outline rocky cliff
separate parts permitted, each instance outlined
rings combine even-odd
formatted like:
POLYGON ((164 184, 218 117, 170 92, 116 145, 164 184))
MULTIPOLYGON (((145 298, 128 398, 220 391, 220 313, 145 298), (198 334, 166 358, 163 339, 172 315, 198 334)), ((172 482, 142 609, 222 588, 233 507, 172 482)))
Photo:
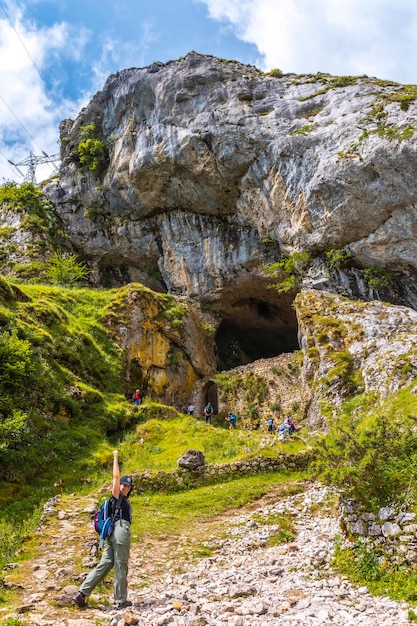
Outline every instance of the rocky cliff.
MULTIPOLYGON (((193 53, 182 59, 139 69, 128 69, 112 76, 75 120, 64 120, 61 125, 61 165, 59 178, 50 181, 44 188, 74 248, 91 266, 93 284, 117 286, 137 281, 157 291, 197 300, 210 314, 217 344, 208 359, 207 373, 302 348, 305 353, 315 344, 317 351, 313 360, 311 349, 303 370, 304 384, 334 367, 311 335, 319 334, 317 324, 306 324, 305 302, 293 298, 309 289, 360 300, 358 312, 368 315, 361 307, 364 301, 380 300, 417 309, 417 194, 416 173, 417 88, 366 77, 336 77, 328 75, 283 75, 279 70, 265 74, 254 67, 193 53), (273 290, 265 266, 303 254, 303 264, 277 276, 293 280, 289 289, 273 290)), ((307 405, 317 417, 317 403, 308 394, 307 405)), ((339 305, 333 301, 331 316, 339 305)))
POLYGON ((351 267, 381 267, 400 272, 407 284, 415 284, 417 258, 415 236, 417 225, 415 172, 417 159, 414 131, 417 127, 416 89, 365 77, 306 76, 265 74, 253 67, 192 53, 180 60, 139 69, 129 69, 112 76, 75 121, 65 120, 61 127, 61 177, 46 187, 73 240, 95 267, 97 281, 124 282, 138 280, 167 291, 201 297, 260 273, 264 263, 273 257, 301 250, 309 252, 313 260, 329 250, 348 248, 351 267), (103 143, 100 163, 80 159, 79 143, 93 124, 94 141, 103 143))

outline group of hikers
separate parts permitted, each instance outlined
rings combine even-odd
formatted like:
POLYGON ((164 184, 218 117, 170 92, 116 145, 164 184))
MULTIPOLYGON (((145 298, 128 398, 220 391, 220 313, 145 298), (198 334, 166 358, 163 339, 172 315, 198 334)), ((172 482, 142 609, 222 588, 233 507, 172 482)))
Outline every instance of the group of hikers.
MULTIPOLYGON (((211 420, 214 413, 214 407, 210 401, 204 406, 203 413, 204 419, 206 424, 211 424, 211 420)), ((228 421, 230 430, 234 429, 236 425, 237 420, 237 416, 234 412, 230 412, 225 419, 228 421)), ((136 408, 142 403, 142 399, 141 394, 139 389, 136 389, 132 396, 132 401, 136 408)), ((195 412, 195 406, 192 402, 183 408, 183 413, 193 416, 195 412)))
MULTIPOLYGON (((203 413, 204 420, 206 424, 210 424, 215 411, 212 403, 209 402, 204 406, 203 413)), ((229 429, 232 430, 235 428, 237 420, 237 416, 234 412, 230 412, 225 419, 229 424, 229 429)), ((185 408, 184 412, 189 415, 194 415, 195 409, 195 405, 191 403, 185 408)))
MULTIPOLYGON (((279 436, 292 435, 297 429, 294 422, 291 417, 287 417, 283 423, 278 427, 278 432, 279 436)), ((277 428, 274 423, 274 418, 269 418, 267 422, 268 432, 273 433, 277 431, 277 428)))
MULTIPOLYGON (((277 427, 274 418, 270 417, 267 422, 268 433, 274 433, 278 431, 279 436, 292 435, 297 429, 293 420, 289 417, 286 418, 284 422, 277 427)), ((214 412, 214 407, 210 401, 204 406, 203 413, 205 424, 210 424, 215 411, 214 412)), ((232 430, 235 428, 237 421, 237 415, 231 411, 225 418, 229 425, 229 429, 232 430)), ((132 397, 132 400, 135 406, 139 406, 142 401, 140 390, 137 388, 132 397)), ((195 412, 195 405, 191 403, 183 408, 183 413, 193 416, 195 412)))
MULTIPOLYGON (((297 429, 293 420, 289 417, 286 418, 284 422, 277 427, 274 418, 270 417, 267 422, 268 433, 274 433, 278 431, 279 436, 292 435, 297 429)), ((203 413, 204 420, 206 424, 210 424, 215 411, 212 403, 209 402, 204 406, 203 413)), ((225 418, 229 425, 229 429, 232 430, 235 428, 237 421, 237 415, 231 411, 225 418)), ((132 400, 135 406, 139 406, 142 401, 140 390, 138 388, 132 396, 132 400)), ((193 416, 195 412, 195 405, 191 403, 183 407, 183 413, 193 416)))

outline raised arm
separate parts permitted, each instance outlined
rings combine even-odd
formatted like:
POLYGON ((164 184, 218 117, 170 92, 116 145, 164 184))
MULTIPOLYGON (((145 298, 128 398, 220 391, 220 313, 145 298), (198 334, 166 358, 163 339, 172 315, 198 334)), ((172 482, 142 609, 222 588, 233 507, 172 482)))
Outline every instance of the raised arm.
POLYGON ((116 499, 119 498, 120 492, 120 474, 118 458, 118 451, 114 449, 113 454, 113 477, 112 490, 112 494, 116 499))

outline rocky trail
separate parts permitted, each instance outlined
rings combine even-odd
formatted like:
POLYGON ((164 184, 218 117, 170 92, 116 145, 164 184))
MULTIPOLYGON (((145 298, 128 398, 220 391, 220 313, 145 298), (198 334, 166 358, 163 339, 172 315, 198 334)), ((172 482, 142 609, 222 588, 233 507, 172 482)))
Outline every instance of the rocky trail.
POLYGON ((235 511, 205 526, 206 542, 212 549, 211 556, 184 563, 184 552, 189 544, 187 538, 160 540, 156 545, 144 540, 139 544, 133 544, 129 578, 129 596, 133 603, 132 610, 117 611, 110 605, 112 578, 90 600, 90 606, 82 611, 69 602, 78 582, 95 563, 97 544, 93 530, 86 533, 89 517, 97 504, 90 498, 63 496, 50 503, 34 541, 28 541, 32 557, 18 565, 11 564, 6 576, 6 584, 19 590, 17 606, 0 611, 0 618, 17 617, 27 626, 123 626, 128 623, 143 626, 310 626, 399 626, 409 623, 407 606, 382 597, 376 598, 369 594, 366 588, 357 588, 333 572, 330 563, 331 553, 339 528, 327 489, 318 485, 307 484, 303 493, 284 497, 276 494, 244 510, 235 511), (294 536, 285 543, 275 543, 278 516, 285 513, 295 520, 294 536), (84 556, 81 571, 76 566, 81 549, 84 556))

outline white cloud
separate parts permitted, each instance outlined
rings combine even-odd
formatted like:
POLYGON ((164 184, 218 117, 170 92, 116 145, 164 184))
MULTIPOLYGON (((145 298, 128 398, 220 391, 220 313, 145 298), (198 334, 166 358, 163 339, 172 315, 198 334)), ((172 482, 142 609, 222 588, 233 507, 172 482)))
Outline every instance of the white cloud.
POLYGON ((279 68, 286 72, 305 73, 325 72, 344 75, 358 75, 365 74, 407 83, 417 83, 417 6, 413 0, 397 0, 395 4, 390 0, 344 0, 199 0, 208 6, 209 15, 214 19, 231 23, 238 37, 245 41, 256 45, 261 56, 259 63, 262 69, 279 68))
POLYGON ((150 44, 158 39, 158 36, 151 21, 144 21, 141 25, 141 30, 138 34, 138 42, 135 46, 131 41, 123 41, 109 36, 104 39, 100 58, 93 64, 92 68, 94 76, 93 86, 95 90, 101 89, 110 74, 123 69, 133 67, 144 67, 146 56, 150 44))
MULTIPOLYGON (((78 41, 74 41, 73 34, 69 26, 63 23, 54 25, 50 28, 37 29, 25 20, 22 13, 8 8, 7 15, 0 15, 0 179, 16 179, 16 171, 7 163, 7 158, 15 163, 24 160, 32 152, 37 155, 41 155, 43 150, 50 154, 58 153, 59 120, 68 115, 76 105, 63 101, 57 89, 54 93, 45 86, 42 76, 51 58, 58 53, 76 58, 86 39, 86 32, 77 32, 78 41), (67 46, 70 39, 73 45, 67 46)), ((36 172, 38 180, 51 173, 51 166, 45 166, 36 172)), ((22 168, 25 174, 27 168, 22 168)))

